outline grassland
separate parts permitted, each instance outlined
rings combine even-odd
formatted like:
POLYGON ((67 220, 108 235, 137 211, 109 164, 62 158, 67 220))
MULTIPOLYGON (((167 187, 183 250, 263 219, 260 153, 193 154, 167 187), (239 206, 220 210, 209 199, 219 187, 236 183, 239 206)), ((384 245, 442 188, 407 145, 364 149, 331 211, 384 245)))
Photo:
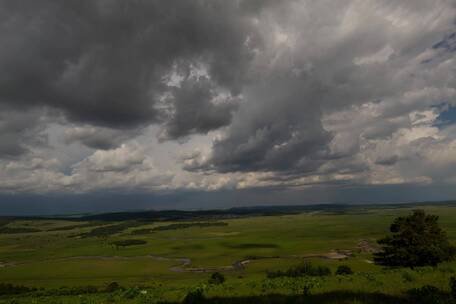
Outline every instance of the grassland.
MULTIPOLYGON (((193 225, 188 221, 151 222, 144 218, 139 222, 97 222, 56 219, 36 219, 14 220, 3 226, 7 231, 31 231, 22 233, 0 233, 0 282, 42 288, 42 295, 5 295, 0 297, 0 303, 86 303, 154 303, 160 301, 180 302, 189 291, 199 287, 203 289, 205 296, 218 303, 228 303, 227 297, 235 297, 248 303, 260 303, 265 295, 272 294, 267 301, 289 303, 302 301, 295 295, 302 292, 303 286, 311 286, 311 298, 307 298, 306 303, 379 303, 380 297, 384 303, 400 303, 407 290, 429 284, 448 292, 448 279, 456 274, 456 262, 442 264, 436 268, 427 267, 414 269, 385 269, 372 263, 371 250, 375 250, 375 240, 385 235, 391 222, 395 217, 409 213, 412 207, 405 208, 354 208, 342 213, 317 211, 286 215, 245 217, 219 220, 221 224, 204 224, 200 219, 193 225), (305 261, 330 267, 333 274, 339 265, 348 265, 354 270, 354 275, 310 278, 286 278, 266 279, 266 271, 283 270, 305 261), (141 291, 131 298, 122 292, 75 295, 45 296, 47 291, 54 291, 64 286, 71 287, 92 285, 101 290, 114 281, 134 291, 136 286, 141 291), (215 286, 206 285, 211 271, 220 271, 226 276, 226 283, 215 286), (113 234, 105 233, 100 236, 92 236, 91 231, 113 225, 124 229, 115 228, 113 234), (112 244, 130 239, 145 240, 144 244, 120 247, 112 244), (139 229, 143 233, 133 233, 139 229)), ((456 244, 456 206, 422 206, 426 211, 440 216, 440 224, 446 230, 451 241, 456 244)))

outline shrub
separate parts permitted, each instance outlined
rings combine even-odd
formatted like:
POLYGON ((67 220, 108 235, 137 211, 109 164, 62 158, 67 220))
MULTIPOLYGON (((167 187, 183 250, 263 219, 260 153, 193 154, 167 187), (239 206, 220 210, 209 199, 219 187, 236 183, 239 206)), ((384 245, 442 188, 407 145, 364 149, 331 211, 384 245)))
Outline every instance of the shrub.
POLYGON ((114 224, 106 226, 103 226, 95 228, 88 232, 74 235, 70 236, 71 237, 79 237, 84 238, 93 237, 106 238, 110 236, 121 232, 129 228, 144 225, 144 223, 140 222, 122 222, 120 223, 114 224))
POLYGON ((450 280, 450 288, 451 296, 454 298, 452 299, 456 299, 456 279, 455 277, 451 277, 450 280))
POLYGON ((20 294, 32 292, 38 290, 35 288, 30 288, 25 286, 19 285, 15 285, 7 283, 0 283, 0 295, 7 295, 20 294))
POLYGON ((310 296, 311 294, 311 290, 313 286, 309 285, 304 285, 303 288, 302 292, 304 296, 310 296))
POLYGON ((113 242, 112 243, 116 248, 120 247, 124 247, 136 245, 142 245, 147 243, 147 241, 135 239, 129 239, 125 240, 121 240, 113 242))
POLYGON ((183 301, 183 304, 199 304, 204 301, 204 296, 203 289, 200 287, 193 289, 188 292, 183 301))
POLYGON ((295 267, 291 267, 286 271, 277 271, 267 272, 267 278, 286 277, 290 277, 313 276, 327 276, 331 274, 331 270, 325 266, 313 266, 310 262, 306 262, 302 264, 295 267))
POLYGON ((224 275, 218 272, 214 272, 211 276, 208 281, 209 284, 219 285, 224 283, 225 282, 225 278, 224 275))
POLYGON ((45 292, 46 295, 51 296, 56 296, 73 295, 77 295, 88 294, 97 293, 98 291, 97 287, 88 285, 90 286, 81 286, 67 287, 63 286, 57 289, 50 289, 45 292))
POLYGON ((123 296, 124 298, 129 299, 133 299, 139 295, 140 295, 140 291, 139 288, 135 287, 133 288, 128 288, 128 289, 124 291, 123 296))
POLYGON ((331 271, 329 267, 325 266, 320 266, 320 265, 315 267, 311 264, 309 263, 305 263, 303 268, 301 271, 305 274, 309 275, 310 276, 326 276, 331 275, 331 271))
POLYGON ((338 275, 349 275, 353 274, 353 272, 351 268, 349 266, 345 265, 339 265, 336 271, 337 276, 338 275))
POLYGON ((19 227, 1 227, 0 230, 0 234, 7 234, 26 233, 31 233, 40 232, 41 230, 33 228, 19 227))
POLYGON ((430 285, 425 285, 419 288, 414 288, 409 290, 408 293, 413 303, 426 304, 435 304, 444 303, 443 299, 442 298, 442 293, 437 287, 430 285))
POLYGON ((453 273, 455 272, 453 268, 449 266, 442 266, 438 268, 439 271, 443 273, 453 273))
POLYGON ((106 286, 105 291, 111 293, 109 292, 113 292, 121 288, 119 284, 116 282, 112 282, 106 286))

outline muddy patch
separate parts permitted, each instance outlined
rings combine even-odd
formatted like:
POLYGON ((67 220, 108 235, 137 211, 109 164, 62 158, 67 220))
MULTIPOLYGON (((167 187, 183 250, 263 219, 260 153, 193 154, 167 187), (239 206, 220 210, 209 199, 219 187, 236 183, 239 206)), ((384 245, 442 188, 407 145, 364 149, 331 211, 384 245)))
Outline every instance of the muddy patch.
POLYGON ((3 268, 15 266, 16 264, 12 262, 0 262, 0 268, 3 268))
POLYGON ((327 259, 336 260, 343 260, 347 259, 353 255, 352 251, 350 250, 333 250, 323 255, 322 257, 327 259))
POLYGON ((363 239, 359 241, 357 245, 358 250, 362 253, 376 253, 380 251, 378 246, 376 246, 373 242, 366 239, 363 239))

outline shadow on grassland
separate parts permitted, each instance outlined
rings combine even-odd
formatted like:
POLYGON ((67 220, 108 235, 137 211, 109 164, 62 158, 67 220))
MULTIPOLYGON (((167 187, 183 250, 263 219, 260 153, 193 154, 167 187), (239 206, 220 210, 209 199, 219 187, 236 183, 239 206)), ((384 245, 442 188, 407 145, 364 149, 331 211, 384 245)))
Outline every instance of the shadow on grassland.
POLYGON ((279 295, 275 294, 260 296, 234 297, 218 297, 203 299, 198 299, 195 301, 185 301, 182 303, 191 304, 195 303, 202 304, 229 304, 233 303, 248 304, 294 304, 303 303, 307 304, 311 303, 326 304, 347 304, 351 303, 366 304, 406 304, 417 303, 405 297, 388 295, 377 293, 367 293, 344 291, 335 291, 333 292, 304 296, 279 295))

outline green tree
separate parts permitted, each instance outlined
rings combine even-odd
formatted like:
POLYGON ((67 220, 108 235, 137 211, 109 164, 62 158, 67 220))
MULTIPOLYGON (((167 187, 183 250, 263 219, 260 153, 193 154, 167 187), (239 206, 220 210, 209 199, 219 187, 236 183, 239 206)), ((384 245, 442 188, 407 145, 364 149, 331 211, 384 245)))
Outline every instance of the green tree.
POLYGON ((225 282, 225 278, 224 275, 218 272, 214 272, 209 279, 208 283, 211 284, 217 285, 222 284, 225 282))
POLYGON ((351 268, 349 266, 345 265, 339 265, 335 273, 337 274, 335 275, 349 275, 353 274, 353 272, 351 268))
POLYGON ((452 298, 456 300, 456 279, 455 277, 451 277, 450 280, 450 291, 452 298))
POLYGON ((394 220, 390 227, 391 235, 377 241, 382 247, 381 251, 374 254, 374 261, 378 264, 388 266, 402 266, 412 268, 418 266, 424 266, 429 265, 434 266, 441 262, 451 260, 455 254, 455 247, 451 246, 445 232, 438 226, 438 216, 426 214, 423 210, 414 210, 412 214, 405 217, 399 217, 394 220))

